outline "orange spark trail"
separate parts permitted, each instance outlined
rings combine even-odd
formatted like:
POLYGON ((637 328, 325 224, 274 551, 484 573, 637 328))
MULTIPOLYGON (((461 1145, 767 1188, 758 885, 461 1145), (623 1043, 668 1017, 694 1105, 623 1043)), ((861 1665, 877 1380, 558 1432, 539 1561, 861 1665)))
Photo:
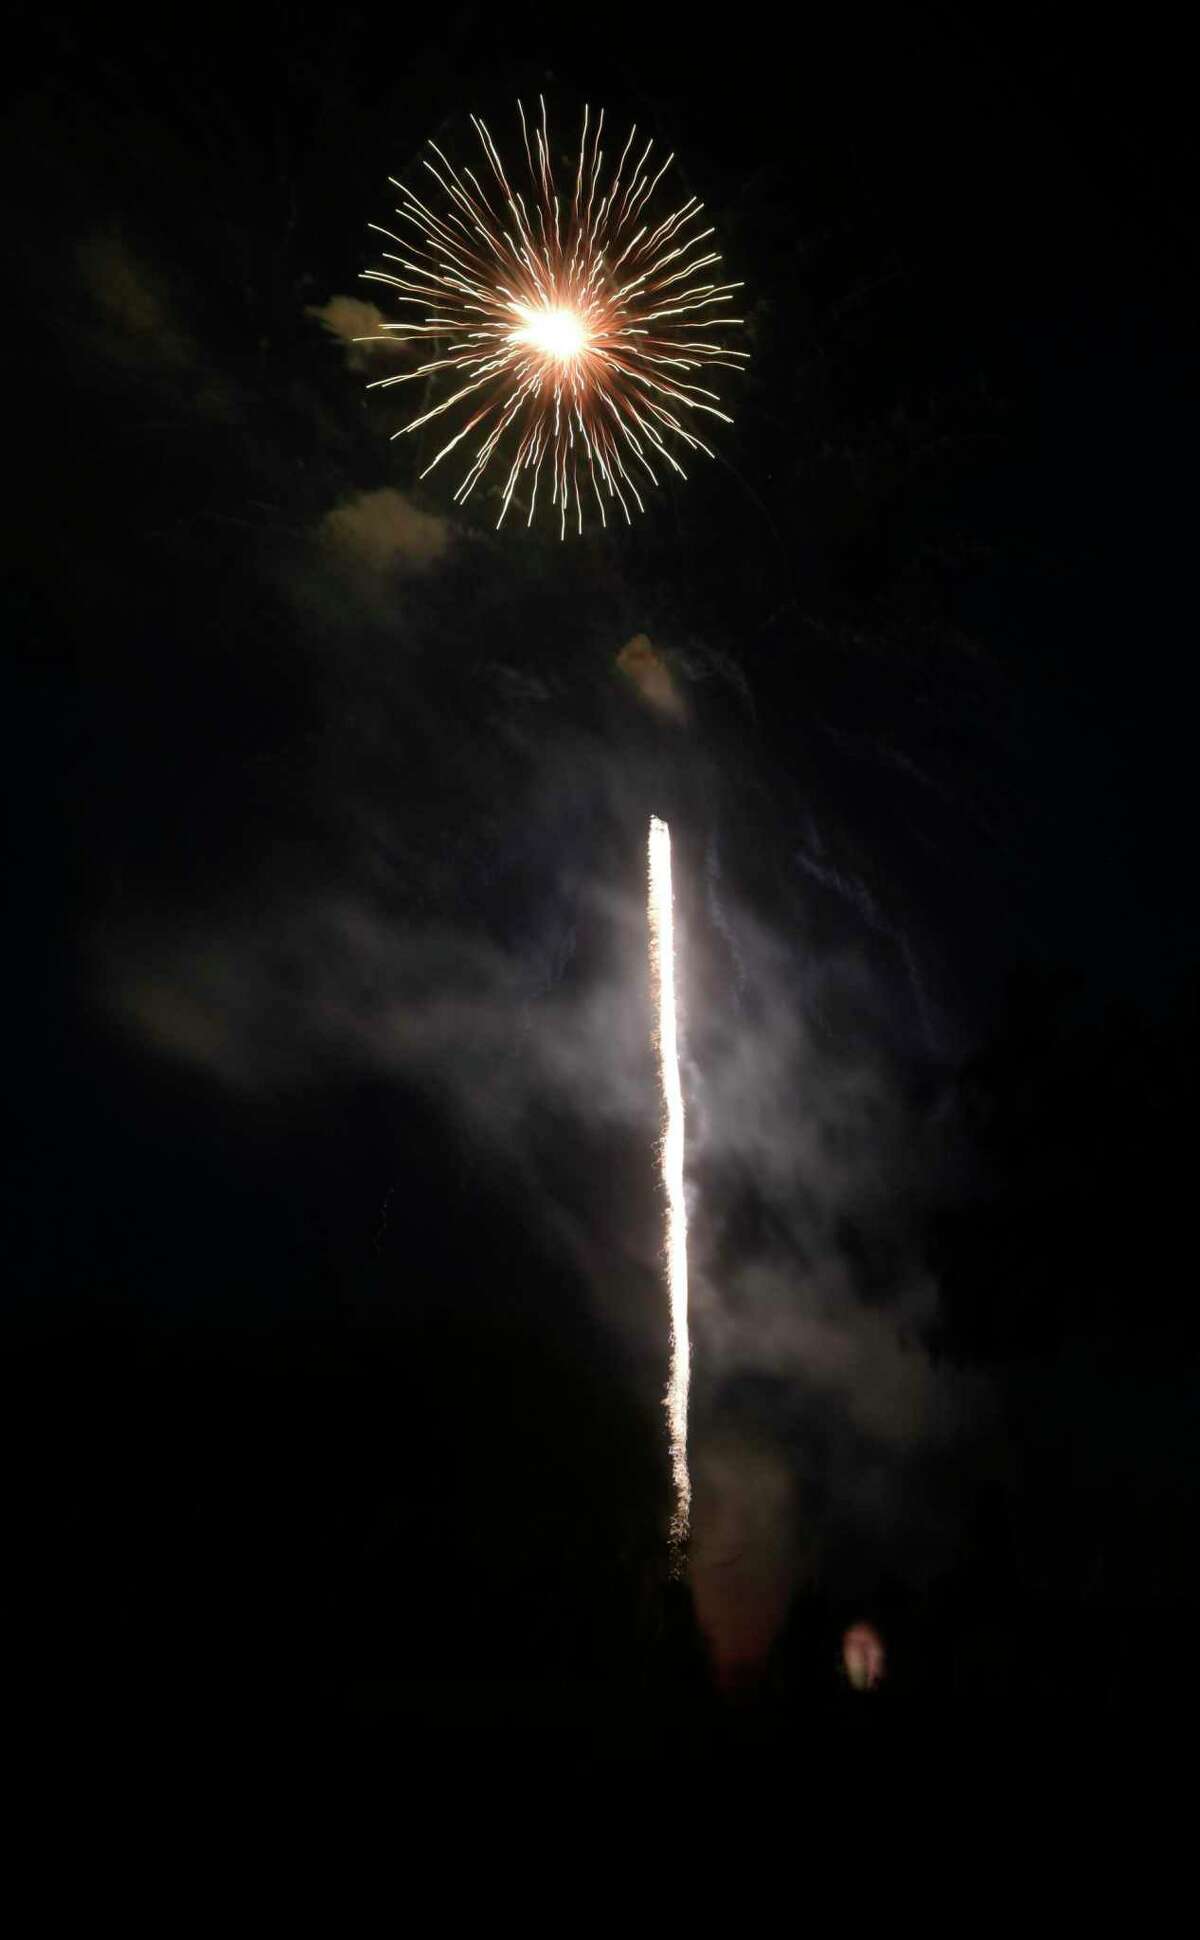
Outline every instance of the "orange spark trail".
POLYGON ((660 1162, 666 1206, 666 1260, 670 1307, 670 1367, 666 1398, 676 1505, 670 1530, 677 1558, 687 1538, 690 1513, 690 1483, 687 1454, 687 1426, 690 1356, 688 1310, 687 1223, 684 1196, 684 1107, 679 1073, 670 831, 666 822, 652 816, 648 842, 650 958, 657 1020, 656 1038, 664 1114, 660 1162))

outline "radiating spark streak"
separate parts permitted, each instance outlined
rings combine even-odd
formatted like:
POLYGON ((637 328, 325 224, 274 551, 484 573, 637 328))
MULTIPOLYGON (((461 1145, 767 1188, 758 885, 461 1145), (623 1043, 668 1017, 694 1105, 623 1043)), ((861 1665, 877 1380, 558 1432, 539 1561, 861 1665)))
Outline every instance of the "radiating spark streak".
POLYGON ((585 111, 572 192, 561 199, 555 184, 545 100, 540 98, 540 121, 530 122, 518 101, 530 198, 513 187, 486 124, 470 117, 487 163, 481 182, 470 168, 457 168, 433 142, 424 165, 441 194, 427 202, 398 182, 403 239, 377 224, 368 225, 406 253, 383 252, 389 268, 365 270, 364 277, 394 289, 398 302, 425 311, 422 320, 387 324, 378 340, 402 347, 433 338, 437 355, 373 386, 381 388, 454 371, 448 397, 433 401, 392 436, 416 431, 481 391, 478 406, 421 471, 423 478, 485 418, 493 419, 453 497, 461 502, 474 489, 511 432, 501 463, 508 467, 497 524, 502 523, 522 474, 528 474, 530 523, 545 465, 563 536, 572 500, 572 523, 582 532, 583 504, 578 481, 578 434, 602 522, 607 525, 605 495, 629 518, 626 491, 645 509, 628 467, 634 462, 659 484, 645 448, 686 476, 666 440, 713 455, 684 419, 702 412, 731 423, 714 392, 686 379, 708 365, 741 370, 748 353, 688 333, 742 325, 742 318, 715 314, 741 285, 697 280, 721 255, 698 252, 714 230, 693 228, 704 207, 694 196, 657 221, 653 209, 655 193, 674 156, 650 173, 651 140, 629 173, 625 170, 637 130, 632 128, 610 178, 601 142, 605 117, 585 111))
POLYGON ((687 1448, 687 1429, 690 1362, 688 1299, 687 1222, 684 1195, 684 1106, 679 1071, 670 827, 658 817, 651 817, 648 848, 649 879, 648 906, 651 969, 656 1013, 656 1037, 664 1118, 659 1160, 666 1204, 666 1260, 670 1314, 670 1370, 665 1398, 676 1505, 670 1530, 677 1555, 686 1541, 690 1517, 690 1483, 687 1448))

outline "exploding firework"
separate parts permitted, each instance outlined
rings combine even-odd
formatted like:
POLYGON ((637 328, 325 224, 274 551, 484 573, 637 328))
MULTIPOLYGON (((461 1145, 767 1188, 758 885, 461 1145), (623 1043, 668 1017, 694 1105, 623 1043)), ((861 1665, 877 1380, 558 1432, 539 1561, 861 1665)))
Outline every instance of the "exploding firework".
POLYGON ((648 843, 649 875, 648 904, 651 964, 656 1014, 656 1033, 663 1111, 660 1163, 666 1207, 666 1262, 670 1307, 670 1369, 665 1401, 668 1418, 675 1503, 672 1525, 672 1545, 678 1557, 687 1538, 690 1515, 690 1483, 687 1449, 687 1429, 690 1352, 688 1317, 687 1223, 684 1196, 684 1108, 679 1071, 670 832, 667 823, 652 816, 648 843))
POLYGON ((631 166, 638 131, 633 127, 614 167, 606 167, 602 110, 593 129, 586 109, 573 185, 561 197, 555 181, 544 100, 532 132, 518 102, 529 181, 527 191, 513 188, 486 125, 472 117, 491 179, 486 188, 470 168, 456 169, 436 145, 424 163, 438 189, 427 203, 398 182, 403 236, 370 224, 397 248, 364 277, 391 287, 421 318, 383 326, 387 342, 431 341, 438 354, 416 368, 376 380, 374 389, 449 373, 449 393, 392 435, 399 438, 460 407, 466 415, 421 474, 423 478, 464 439, 481 434, 454 498, 465 501, 499 452, 508 467, 497 525, 501 523, 525 474, 530 524, 544 480, 564 538, 569 521, 582 532, 585 502, 594 499, 602 524, 617 503, 629 522, 631 500, 642 511, 645 480, 658 485, 660 463, 685 476, 678 451, 711 450, 694 428, 700 414, 730 422, 717 393, 694 380, 712 365, 740 369, 748 354, 729 347, 723 336, 743 321, 724 313, 738 284, 705 280, 721 255, 704 247, 714 228, 696 228, 704 207, 694 196, 659 218, 654 197, 673 156, 652 171, 650 140, 631 166))

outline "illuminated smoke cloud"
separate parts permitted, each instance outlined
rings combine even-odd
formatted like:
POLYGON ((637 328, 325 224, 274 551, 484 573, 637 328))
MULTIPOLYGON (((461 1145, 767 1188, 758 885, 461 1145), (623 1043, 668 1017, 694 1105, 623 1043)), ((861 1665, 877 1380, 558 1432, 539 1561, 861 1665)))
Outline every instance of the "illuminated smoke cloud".
POLYGON ((398 491, 387 487, 361 493, 328 511, 321 525, 321 538, 341 561, 378 574, 397 568, 422 573, 438 563, 447 551, 450 535, 445 521, 420 510, 398 491))
POLYGON ((685 704, 668 665, 645 634, 639 633, 624 646, 617 655, 616 666, 646 704, 659 713, 676 720, 683 720, 686 713, 685 704))
POLYGON ((305 313, 321 324, 328 333, 342 342, 346 351, 346 365, 353 370, 363 370, 382 353, 366 348, 368 340, 384 329, 385 319, 375 305, 356 297, 335 294, 323 305, 306 306, 305 313))

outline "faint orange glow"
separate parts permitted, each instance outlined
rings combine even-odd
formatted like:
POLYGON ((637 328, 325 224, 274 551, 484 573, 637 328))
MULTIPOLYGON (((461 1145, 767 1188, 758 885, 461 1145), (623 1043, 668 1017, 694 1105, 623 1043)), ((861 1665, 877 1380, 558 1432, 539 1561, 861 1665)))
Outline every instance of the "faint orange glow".
POLYGON ((864 1621, 850 1627, 843 1638, 842 1655, 843 1667, 848 1681, 856 1691, 865 1691, 877 1688, 885 1674, 886 1661, 883 1643, 873 1626, 864 1621))
POLYGON ((645 633, 638 633, 616 655, 616 664, 620 672, 636 689, 642 700, 657 711, 678 721, 685 719, 686 707, 666 662, 645 633))
POLYGON ((728 1430, 715 1433, 711 1430, 690 1452, 693 1492, 688 1572, 696 1616, 718 1687, 728 1694, 752 1688, 764 1671, 772 1645, 783 1624, 795 1582, 805 1569, 804 1532, 800 1529, 795 1482, 789 1463, 775 1446, 728 1430))

